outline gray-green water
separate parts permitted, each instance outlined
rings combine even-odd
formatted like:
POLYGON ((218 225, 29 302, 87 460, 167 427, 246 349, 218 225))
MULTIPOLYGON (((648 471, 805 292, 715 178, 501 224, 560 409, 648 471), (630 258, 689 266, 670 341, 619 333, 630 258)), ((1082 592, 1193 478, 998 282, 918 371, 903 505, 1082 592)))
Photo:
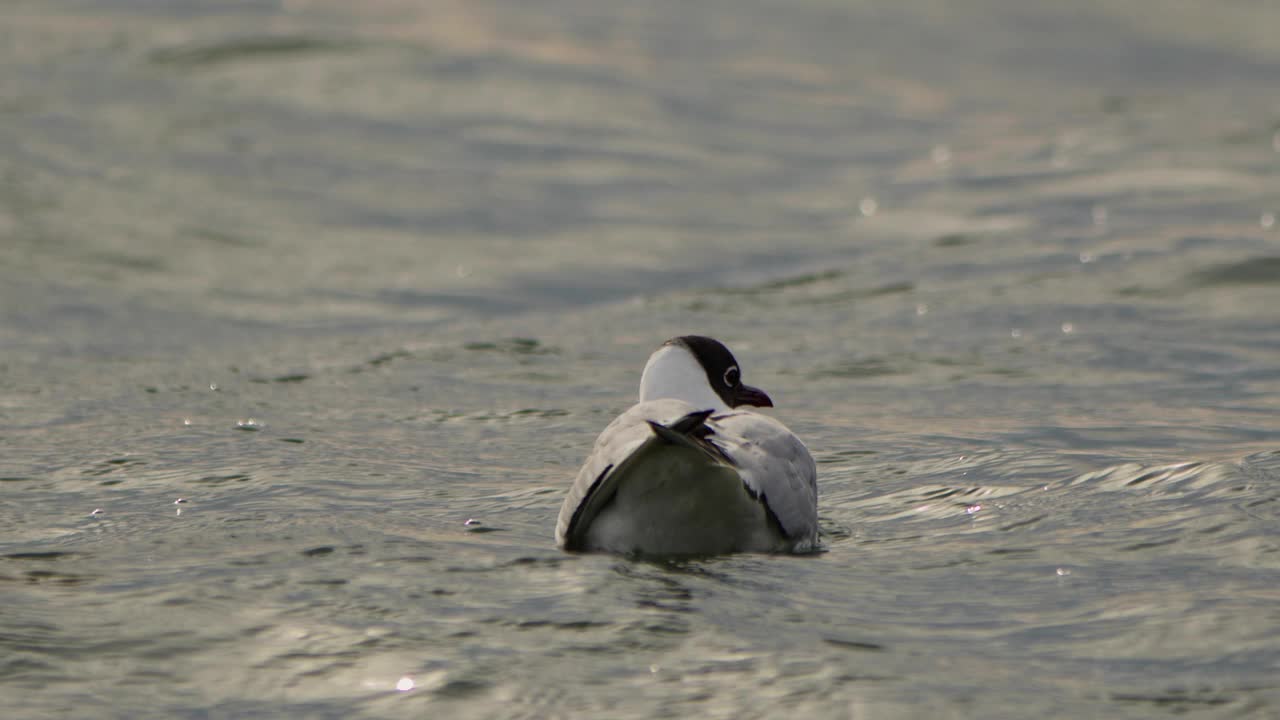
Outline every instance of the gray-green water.
POLYGON ((1256 2, 777 2, 403 1, 8 0, 0 20, 0 700, 4 717, 708 717, 999 718, 1276 717, 1280 696, 1280 6, 1256 2), (732 556, 670 565, 558 553, 550 537, 561 496, 598 431, 631 401, 646 354, 666 337, 690 331, 723 338, 818 458, 825 553, 815 557, 732 556))

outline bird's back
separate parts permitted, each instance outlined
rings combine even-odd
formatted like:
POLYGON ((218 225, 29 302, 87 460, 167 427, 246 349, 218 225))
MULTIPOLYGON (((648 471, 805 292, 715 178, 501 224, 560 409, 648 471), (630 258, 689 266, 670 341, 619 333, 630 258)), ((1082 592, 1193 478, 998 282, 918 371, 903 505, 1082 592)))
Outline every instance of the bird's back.
POLYGON ((773 420, 747 412, 708 417, 710 413, 679 400, 663 399, 639 403, 617 418, 602 432, 562 506, 556 532, 558 542, 564 549, 658 555, 687 555, 808 550, 816 539, 816 503, 812 487, 812 459, 790 432, 773 420), (787 528, 770 505, 777 501, 796 529, 787 528), (770 460, 769 453, 781 450, 786 461, 770 460), (797 457, 787 438, 794 440, 804 457, 797 457), (796 477, 766 477, 776 471, 796 477), (745 437, 732 434, 734 429, 748 431, 745 437), (777 497, 772 500, 767 496, 771 488, 777 497))

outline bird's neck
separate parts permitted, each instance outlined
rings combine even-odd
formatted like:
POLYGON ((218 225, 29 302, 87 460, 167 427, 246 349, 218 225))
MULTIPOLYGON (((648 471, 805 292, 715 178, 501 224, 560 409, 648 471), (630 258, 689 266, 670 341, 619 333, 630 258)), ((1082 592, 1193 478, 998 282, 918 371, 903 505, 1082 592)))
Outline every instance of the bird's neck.
POLYGON ((693 355, 685 348, 675 345, 670 345, 660 349, 649 358, 642 375, 639 394, 640 402, 669 398, 683 400, 700 409, 713 409, 717 412, 727 412, 729 408, 710 386, 705 371, 693 355))

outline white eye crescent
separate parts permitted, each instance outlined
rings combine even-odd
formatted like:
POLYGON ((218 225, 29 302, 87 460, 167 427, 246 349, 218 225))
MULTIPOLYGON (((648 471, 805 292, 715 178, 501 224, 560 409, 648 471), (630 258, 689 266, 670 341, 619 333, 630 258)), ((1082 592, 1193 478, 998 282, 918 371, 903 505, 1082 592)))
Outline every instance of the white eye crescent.
POLYGON ((740 372, 738 366, 730 366, 725 372, 723 377, 725 384, 729 387, 734 387, 740 382, 740 372))

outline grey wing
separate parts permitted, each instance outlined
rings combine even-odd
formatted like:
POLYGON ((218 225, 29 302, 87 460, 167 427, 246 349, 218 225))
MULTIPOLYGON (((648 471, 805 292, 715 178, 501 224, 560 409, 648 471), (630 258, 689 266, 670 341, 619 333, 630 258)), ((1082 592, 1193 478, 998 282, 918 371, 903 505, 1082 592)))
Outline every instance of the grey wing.
POLYGON ((739 462, 739 470, 744 482, 761 496, 789 539, 806 546, 816 543, 818 530, 816 464, 803 442, 781 423, 768 416, 752 412, 736 412, 712 418, 714 428, 720 435, 719 440, 739 462))
POLYGON ((649 422, 666 422, 683 416, 695 410, 690 404, 675 400, 657 400, 635 405, 611 422, 598 437, 590 454, 579 471, 562 504, 556 527, 556 542, 561 548, 572 549, 574 538, 581 535, 599 510, 607 503, 611 496, 607 484, 608 479, 621 464, 634 455, 647 442, 656 438, 649 422))

